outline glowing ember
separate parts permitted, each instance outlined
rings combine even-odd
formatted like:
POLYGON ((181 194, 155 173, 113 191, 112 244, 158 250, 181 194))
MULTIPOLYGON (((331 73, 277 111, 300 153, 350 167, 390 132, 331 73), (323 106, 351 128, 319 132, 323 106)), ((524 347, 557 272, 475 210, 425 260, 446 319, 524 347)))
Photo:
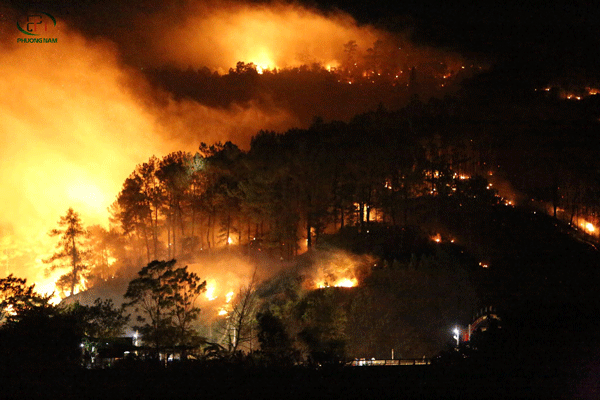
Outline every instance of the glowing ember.
POLYGON ((226 303, 230 303, 234 296, 234 292, 231 291, 226 294, 226 303))
POLYGON ((591 223, 586 221, 582 221, 580 224, 581 228, 587 232, 589 234, 593 234, 596 230, 595 226, 591 223))
POLYGON ((585 229, 590 232, 594 232, 595 231, 595 227, 592 225, 594 224, 592 224, 588 222, 587 224, 586 222, 585 229))

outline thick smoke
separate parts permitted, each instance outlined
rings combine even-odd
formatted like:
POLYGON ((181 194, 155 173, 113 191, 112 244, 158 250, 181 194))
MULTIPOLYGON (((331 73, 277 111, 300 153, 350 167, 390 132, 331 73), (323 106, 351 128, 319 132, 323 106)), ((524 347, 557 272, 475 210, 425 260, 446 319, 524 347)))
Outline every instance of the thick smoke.
POLYGON ((16 33, 3 37, 0 64, 0 158, 2 197, 0 204, 0 234, 2 275, 13 273, 27 278, 47 290, 51 290, 54 277, 45 277, 43 260, 52 252, 53 242, 47 233, 70 206, 80 213, 85 225, 106 224, 108 220, 107 207, 115 200, 123 182, 137 164, 144 162, 153 154, 160 156, 179 149, 193 151, 201 141, 208 142, 247 139, 262 127, 281 128, 281 121, 287 121, 285 112, 262 113, 257 107, 214 109, 189 101, 176 101, 167 94, 149 90, 142 76, 120 63, 115 46, 106 41, 86 39, 60 21, 52 34, 59 39, 57 43, 16 44, 16 33))
POLYGON ((168 14, 158 14, 151 25, 158 28, 156 34, 157 42, 153 50, 152 61, 157 61, 183 68, 205 66, 215 70, 226 71, 240 61, 251 62, 263 68, 282 68, 309 65, 316 62, 325 65, 338 66, 344 57, 344 44, 354 39, 359 48, 367 49, 377 40, 385 35, 369 26, 358 26, 355 20, 344 13, 324 14, 298 5, 277 3, 271 4, 221 3, 217 6, 209 6, 201 3, 191 2, 186 13, 173 18, 168 14))

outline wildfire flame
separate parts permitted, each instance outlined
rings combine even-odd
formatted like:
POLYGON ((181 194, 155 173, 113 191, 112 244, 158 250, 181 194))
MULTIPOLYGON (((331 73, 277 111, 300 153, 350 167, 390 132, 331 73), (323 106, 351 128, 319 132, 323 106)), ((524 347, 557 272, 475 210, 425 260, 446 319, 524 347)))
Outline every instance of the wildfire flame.
POLYGON ((596 231, 596 227, 590 222, 584 220, 580 222, 580 226, 586 233, 591 234, 592 234, 596 231))
POLYGON ((366 256, 357 256, 349 254, 343 251, 329 251, 327 252, 317 252, 313 253, 315 266, 311 274, 313 279, 306 279, 307 287, 311 289, 321 289, 329 287, 341 287, 350 288, 358 286, 360 277, 364 267, 372 267, 375 261, 372 257, 366 256))
POLYGON ((340 278, 331 285, 329 284, 325 281, 321 281, 316 283, 316 287, 320 289, 330 287, 344 287, 348 288, 355 287, 358 285, 358 280, 355 278, 340 278))
POLYGON ((234 296, 234 292, 233 291, 226 293, 226 303, 230 303, 234 296))
POLYGON ((209 280, 211 281, 207 281, 207 287, 206 289, 205 296, 208 301, 212 301, 216 299, 217 297, 215 294, 216 286, 216 282, 213 280, 209 280))
POLYGON ((348 279, 350 278, 343 278, 334 283, 335 288, 336 287, 348 287, 348 288, 357 286, 358 284, 358 282, 356 278, 348 279))

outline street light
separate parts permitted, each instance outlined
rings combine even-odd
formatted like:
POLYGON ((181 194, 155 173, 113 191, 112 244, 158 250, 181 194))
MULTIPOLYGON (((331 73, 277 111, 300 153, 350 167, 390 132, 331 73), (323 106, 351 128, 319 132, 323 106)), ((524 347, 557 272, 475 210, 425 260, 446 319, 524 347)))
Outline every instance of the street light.
POLYGON ((456 341, 456 345, 458 348, 460 341, 460 329, 456 326, 453 331, 454 335, 453 337, 456 341))

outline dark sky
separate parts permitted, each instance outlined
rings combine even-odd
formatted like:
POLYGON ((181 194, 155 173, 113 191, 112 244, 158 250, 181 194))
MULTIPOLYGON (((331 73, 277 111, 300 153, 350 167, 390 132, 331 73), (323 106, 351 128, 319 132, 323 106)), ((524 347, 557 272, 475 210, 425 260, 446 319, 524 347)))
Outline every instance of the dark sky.
POLYGON ((380 23, 389 28, 403 29, 403 25, 412 25, 414 40, 438 46, 446 46, 468 53, 492 55, 498 63, 499 68, 510 69, 532 75, 557 75, 568 78, 588 78, 597 76, 600 66, 600 2, 578 0, 570 1, 563 0, 503 2, 457 0, 453 1, 436 0, 432 1, 409 0, 393 2, 377 2, 328 0, 318 2, 325 8, 339 8, 350 13, 361 22, 380 23))

